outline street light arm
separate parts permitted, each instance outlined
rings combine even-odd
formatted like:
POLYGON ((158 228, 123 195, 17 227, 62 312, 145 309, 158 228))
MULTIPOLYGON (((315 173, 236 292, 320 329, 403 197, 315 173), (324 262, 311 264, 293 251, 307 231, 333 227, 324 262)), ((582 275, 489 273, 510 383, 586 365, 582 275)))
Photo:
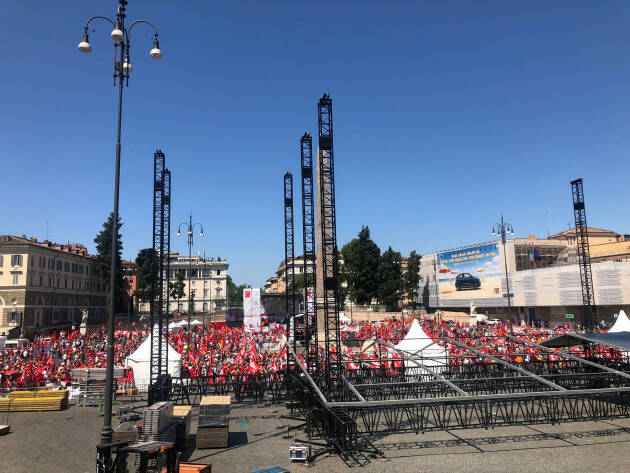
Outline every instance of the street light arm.
POLYGON ((157 29, 153 23, 148 20, 142 19, 141 20, 137 20, 132 23, 129 27, 127 32, 128 42, 130 39, 130 34, 132 29, 136 24, 143 23, 149 24, 153 29, 155 37, 157 37, 158 33, 157 29))
POLYGON ((87 20, 85 26, 85 28, 86 32, 90 23, 90 22, 96 19, 103 19, 107 21, 113 26, 115 27, 115 22, 109 18, 104 16, 94 16, 87 20))

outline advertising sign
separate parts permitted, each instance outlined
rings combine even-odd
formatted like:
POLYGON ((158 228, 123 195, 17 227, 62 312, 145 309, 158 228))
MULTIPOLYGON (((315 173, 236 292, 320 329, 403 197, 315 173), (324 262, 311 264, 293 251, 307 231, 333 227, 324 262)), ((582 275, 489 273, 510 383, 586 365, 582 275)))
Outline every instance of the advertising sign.
POLYGON ((438 253, 438 260, 437 277, 439 285, 439 292, 441 300, 471 299, 482 298, 502 298, 501 283, 503 274, 501 270, 498 243, 492 243, 438 253))
POLYGON ((243 300, 244 324, 245 332, 260 332, 262 307, 261 302, 261 293, 259 288, 245 288, 243 291, 243 300))

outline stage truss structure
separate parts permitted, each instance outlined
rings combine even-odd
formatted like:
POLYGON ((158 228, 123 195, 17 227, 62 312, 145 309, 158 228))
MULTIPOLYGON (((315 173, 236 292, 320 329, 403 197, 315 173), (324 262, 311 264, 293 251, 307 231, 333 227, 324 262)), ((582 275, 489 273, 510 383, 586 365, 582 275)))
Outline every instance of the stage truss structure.
POLYGON ((288 339, 294 350, 296 349, 295 318, 296 312, 296 292, 294 288, 295 274, 294 230, 293 193, 293 178, 291 173, 287 172, 284 176, 283 184, 284 186, 284 240, 285 258, 284 262, 285 284, 285 309, 288 319, 288 326, 289 330, 288 339))
POLYGON ((302 198, 303 247, 304 263, 304 349, 306 356, 306 363, 308 371, 318 379, 319 373, 318 354, 317 350, 318 344, 317 313, 315 305, 316 283, 316 247, 314 193, 312 147, 312 137, 308 131, 300 138, 302 198))
POLYGON ((590 330, 597 325, 597 308, 595 304, 595 300, 588 235, 588 229, 586 217, 583 184, 582 178, 580 178, 571 182, 574 214, 576 239, 583 300, 584 316, 585 323, 590 330))
POLYGON ((319 190, 321 228, 319 229, 321 241, 323 284, 323 297, 321 314, 324 318, 324 359, 325 367, 319 379, 325 393, 332 399, 342 399, 344 392, 341 376, 342 368, 340 358, 341 342, 339 320, 339 306, 338 253, 336 233, 336 213, 335 190, 333 132, 333 117, 332 100, 326 92, 318 102, 318 125, 319 143, 318 154, 319 190))
MULTIPOLYGON (((170 226, 171 180, 171 173, 166 167, 166 159, 164 153, 158 149, 154 154, 153 222, 153 245, 154 267, 156 271, 154 284, 156 297, 150 303, 151 332, 150 383, 153 387, 161 375, 167 374, 168 358, 168 350, 166 350, 166 336, 164 332, 168 321, 169 295, 169 282, 170 226)), ((150 394, 149 405, 153 400, 150 394)))

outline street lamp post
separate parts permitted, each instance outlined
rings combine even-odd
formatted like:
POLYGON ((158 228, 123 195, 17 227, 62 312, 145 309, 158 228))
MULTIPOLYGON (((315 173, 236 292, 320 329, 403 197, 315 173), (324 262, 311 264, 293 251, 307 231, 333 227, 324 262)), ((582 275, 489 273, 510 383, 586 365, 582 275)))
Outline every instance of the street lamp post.
MULTIPOLYGON (((82 40, 78 46, 78 50, 88 54, 92 49, 89 42, 88 31, 90 23, 96 19, 102 19, 108 21, 114 28, 110 35, 114 43, 115 52, 114 69, 114 87, 118 79, 118 99, 117 132, 115 159, 115 177, 113 215, 109 293, 110 304, 108 314, 106 384, 104 410, 104 421, 101 433, 101 445, 111 444, 112 436, 111 418, 112 412, 114 350, 113 344, 116 282, 116 265, 117 253, 120 167, 122 106, 123 86, 132 71, 130 60, 130 34, 133 27, 138 24, 145 23, 151 26, 154 32, 154 43, 149 55, 155 59, 160 59, 162 54, 159 48, 157 29, 149 20, 138 20, 134 22, 127 28, 125 25, 127 0, 120 0, 115 20, 102 16, 94 16, 86 21, 82 40)), ((111 454, 97 462, 97 470, 110 468, 111 463, 111 454)))
POLYGON ((492 236, 500 236, 501 238, 503 248, 506 279, 507 292, 508 312, 508 319, 511 320, 511 298, 509 280, 509 274, 507 265, 506 240, 506 235, 514 235, 514 231, 512 225, 504 221, 503 215, 501 214, 500 222, 494 225, 492 231, 492 236))
POLYGON ((432 265, 434 270, 434 276, 436 291, 436 311, 439 311, 439 284, 437 268, 437 262, 438 256, 437 253, 435 257, 432 261, 432 265))
POLYGON ((192 257, 193 235, 194 226, 200 226, 200 236, 203 237, 204 235, 203 225, 200 223, 192 223, 192 214, 190 214, 188 223, 185 222, 180 224, 178 228, 177 236, 181 236, 181 229, 183 225, 186 229, 188 239, 189 255, 188 287, 189 310, 188 311, 188 324, 187 328, 188 334, 187 354, 189 356, 191 339, 190 325, 191 319, 191 312, 194 306, 194 302, 191 298, 191 289, 192 267, 192 257))

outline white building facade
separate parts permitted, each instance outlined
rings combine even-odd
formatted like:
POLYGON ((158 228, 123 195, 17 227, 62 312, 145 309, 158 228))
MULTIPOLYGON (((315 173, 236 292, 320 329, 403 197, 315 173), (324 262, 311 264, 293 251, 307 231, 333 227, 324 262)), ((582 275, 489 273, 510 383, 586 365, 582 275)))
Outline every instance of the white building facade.
MULTIPOLYGON (((181 255, 177 253, 171 253, 169 257, 169 286, 176 282, 179 274, 183 274, 184 286, 184 296, 179 300, 169 297, 169 315, 176 312, 187 313, 189 309, 189 293, 193 303, 192 314, 198 314, 209 313, 226 309, 228 303, 227 280, 227 272, 229 265, 227 261, 213 258, 205 258, 199 255, 181 255)), ((149 303, 140 303, 140 312, 149 312, 149 303)))

